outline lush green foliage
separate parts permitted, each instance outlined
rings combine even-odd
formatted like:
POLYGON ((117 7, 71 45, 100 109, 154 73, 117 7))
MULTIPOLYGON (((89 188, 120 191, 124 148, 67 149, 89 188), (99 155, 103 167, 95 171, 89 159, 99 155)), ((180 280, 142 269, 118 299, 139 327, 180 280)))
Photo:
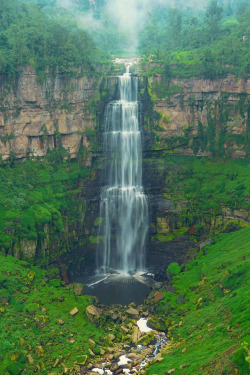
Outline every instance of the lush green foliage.
POLYGON ((70 73, 75 71, 79 66, 88 67, 103 58, 99 50, 97 50, 93 42, 87 33, 78 27, 73 21, 62 14, 55 17, 48 17, 39 6, 34 3, 23 3, 16 0, 0 0, 0 68, 0 72, 6 73, 10 76, 14 76, 20 66, 30 65, 35 68, 42 78, 47 69, 53 70, 57 67, 63 72, 70 73))
MULTIPOLYGON (((165 198, 174 202, 178 211, 178 217, 191 224, 202 224, 204 232, 208 229, 206 219, 213 218, 224 214, 227 209, 234 211, 239 209, 249 211, 250 209, 250 164, 245 160, 233 160, 222 162, 216 162, 207 158, 201 158, 177 156, 166 156, 164 162, 164 170, 167 166, 167 171, 164 194, 165 198)), ((225 226, 219 217, 214 223, 212 230, 225 231, 230 231, 230 226, 225 226)), ((239 223, 231 223, 231 230, 245 223, 239 220, 239 223)))
POLYGON ((156 374, 160 375, 167 374, 170 369, 175 369, 174 373, 178 375, 184 374, 189 375, 207 374, 220 375, 232 375, 236 373, 240 375, 247 375, 249 368, 248 346, 250 343, 247 331, 248 327, 249 303, 250 294, 247 285, 250 264, 247 258, 250 246, 250 227, 234 233, 219 235, 216 244, 208 247, 198 254, 197 258, 187 265, 184 271, 174 278, 173 284, 177 290, 175 294, 162 290, 166 296, 154 305, 154 310, 168 329, 169 342, 164 356, 164 361, 154 365, 147 371, 147 375, 156 374))
MULTIPOLYGON (((48 152, 46 160, 41 161, 29 160, 24 163, 19 164, 10 162, 0 168, 0 247, 6 251, 14 246, 15 242, 23 239, 34 240, 44 237, 44 228, 45 224, 51 224, 57 234, 64 232, 64 222, 68 216, 70 224, 76 222, 81 214, 82 206, 77 204, 77 200, 73 197, 79 193, 78 186, 81 179, 87 179, 89 174, 87 168, 80 165, 76 162, 65 161, 66 151, 62 149, 48 152)), ((39 262, 43 261, 41 253, 39 262)))
POLYGON ((175 77, 185 78, 195 76, 213 79, 224 76, 230 72, 239 76, 249 73, 249 22, 250 10, 245 6, 239 6, 238 11, 233 13, 233 10, 223 9, 218 5, 216 0, 211 0, 204 14, 200 16, 187 11, 182 12, 177 9, 173 9, 159 8, 155 10, 141 36, 141 51, 144 56, 151 56, 144 60, 144 64, 150 61, 158 64, 147 74, 158 73, 164 73, 168 79, 175 77))
MULTIPOLYGON (((49 373, 62 373, 63 369, 62 364, 67 368, 75 368, 76 364, 84 361, 83 355, 87 355, 89 347, 88 340, 90 337, 97 342, 103 340, 103 329, 95 327, 88 319, 85 312, 86 307, 91 304, 90 298, 85 296, 76 296, 72 287, 65 287, 63 282, 58 279, 52 279, 58 276, 58 270, 54 269, 46 272, 9 256, 5 257, 0 254, 0 371, 1 375, 10 374, 19 374, 19 368, 23 370, 22 374, 29 375, 36 373, 45 375, 49 373), (76 306, 79 311, 75 318, 69 314, 76 306), (28 360, 27 355, 32 357, 28 360)), ((92 349, 98 354, 99 345, 92 349)))

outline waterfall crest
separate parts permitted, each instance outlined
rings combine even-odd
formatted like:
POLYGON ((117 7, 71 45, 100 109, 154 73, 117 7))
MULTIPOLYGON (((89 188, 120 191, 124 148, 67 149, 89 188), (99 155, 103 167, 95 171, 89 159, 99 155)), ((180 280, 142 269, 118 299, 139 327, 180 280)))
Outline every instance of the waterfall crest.
POLYGON ((127 66, 127 71, 123 76, 119 76, 119 100, 108 103, 105 113, 104 130, 104 150, 106 158, 106 164, 104 170, 104 186, 101 193, 99 236, 102 240, 98 248, 98 266, 105 273, 111 269, 126 273, 138 270, 142 270, 144 266, 144 250, 145 240, 148 229, 148 201, 142 186, 142 157, 141 134, 139 119, 138 86, 138 78, 131 76, 127 66))

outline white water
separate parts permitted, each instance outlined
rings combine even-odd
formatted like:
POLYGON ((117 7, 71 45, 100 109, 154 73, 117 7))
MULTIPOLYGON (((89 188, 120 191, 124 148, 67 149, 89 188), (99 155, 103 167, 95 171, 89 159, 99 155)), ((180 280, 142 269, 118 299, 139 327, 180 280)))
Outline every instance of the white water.
POLYGON ((103 240, 103 246, 99 247, 99 259, 102 259, 100 265, 105 274, 111 268, 123 273, 133 272, 137 269, 142 270, 144 267, 144 248, 145 240, 148 228, 148 202, 142 186, 142 160, 141 133, 139 121, 138 82, 138 78, 130 75, 128 65, 126 72, 123 76, 119 76, 119 100, 111 102, 107 105, 105 116, 104 143, 104 150, 106 155, 105 180, 105 186, 102 190, 101 195, 101 199, 100 216, 105 220, 102 220, 99 228, 99 235, 103 240))
POLYGON ((142 318, 137 321, 137 325, 139 328, 141 333, 147 333, 152 331, 152 329, 147 326, 147 320, 148 319, 142 318))

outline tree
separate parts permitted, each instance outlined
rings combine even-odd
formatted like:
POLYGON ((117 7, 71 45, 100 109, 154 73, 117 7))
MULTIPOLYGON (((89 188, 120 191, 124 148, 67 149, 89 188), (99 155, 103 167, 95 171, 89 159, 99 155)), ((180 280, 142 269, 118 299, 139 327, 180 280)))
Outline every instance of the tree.
POLYGON ((205 17, 205 22, 207 27, 208 37, 210 41, 214 41, 219 33, 220 29, 220 24, 219 26, 220 21, 222 18, 222 14, 223 8, 219 6, 217 0, 211 0, 206 10, 205 17))

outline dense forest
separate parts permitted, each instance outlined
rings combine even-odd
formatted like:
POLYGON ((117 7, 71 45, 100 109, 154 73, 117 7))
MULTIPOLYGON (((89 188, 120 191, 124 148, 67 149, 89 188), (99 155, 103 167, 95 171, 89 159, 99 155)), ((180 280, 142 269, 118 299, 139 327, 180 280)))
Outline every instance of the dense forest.
POLYGON ((184 77, 199 75, 209 78, 223 77, 228 73, 240 75, 247 74, 249 70, 249 20, 250 14, 249 3, 245 1, 221 4, 214 0, 209 2, 205 10, 197 12, 188 6, 183 10, 165 5, 153 4, 148 8, 150 14, 144 14, 145 20, 138 19, 138 31, 129 33, 123 30, 108 10, 104 1, 97 2, 79 1, 66 4, 54 1, 11 1, 1 0, 0 29, 0 71, 14 75, 18 66, 29 64, 42 74, 47 69, 54 69, 58 67, 63 72, 73 71, 76 67, 94 64, 119 55, 127 56, 136 54, 148 61, 158 62, 168 78, 173 76, 184 77))

